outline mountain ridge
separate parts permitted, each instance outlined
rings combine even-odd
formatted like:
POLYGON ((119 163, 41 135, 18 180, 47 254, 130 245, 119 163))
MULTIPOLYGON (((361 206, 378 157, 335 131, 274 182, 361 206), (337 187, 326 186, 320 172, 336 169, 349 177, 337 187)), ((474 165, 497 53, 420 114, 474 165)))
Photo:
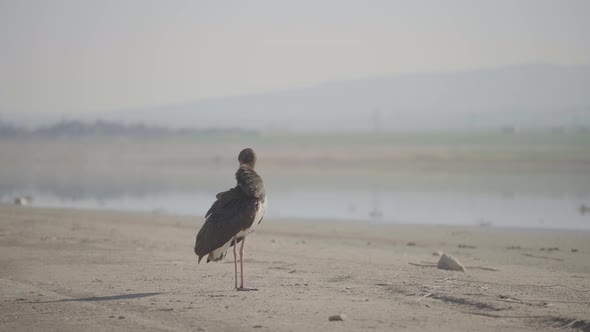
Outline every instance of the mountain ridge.
POLYGON ((409 129, 489 129, 508 126, 517 127, 546 127, 590 125, 590 65, 559 65, 536 63, 503 66, 448 72, 405 74, 324 82, 307 87, 288 90, 184 102, 175 104, 94 113, 85 116, 127 123, 141 123, 178 128, 241 128, 251 130, 332 131, 353 131, 409 129))

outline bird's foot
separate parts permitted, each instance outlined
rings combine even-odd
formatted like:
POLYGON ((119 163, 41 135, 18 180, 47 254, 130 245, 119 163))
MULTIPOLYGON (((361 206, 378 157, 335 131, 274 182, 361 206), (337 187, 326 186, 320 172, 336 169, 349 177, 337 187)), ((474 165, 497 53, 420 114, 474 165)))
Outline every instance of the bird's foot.
POLYGON ((238 287, 233 290, 235 291, 258 291, 258 289, 254 288, 238 287))

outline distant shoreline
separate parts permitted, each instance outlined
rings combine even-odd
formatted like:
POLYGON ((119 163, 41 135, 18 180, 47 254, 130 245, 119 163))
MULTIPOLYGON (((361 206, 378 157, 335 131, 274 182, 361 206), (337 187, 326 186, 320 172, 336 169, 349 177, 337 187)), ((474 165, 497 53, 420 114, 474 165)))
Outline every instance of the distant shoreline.
POLYGON ((255 147, 261 158, 260 168, 267 172, 332 171, 361 172, 478 172, 573 172, 590 174, 590 156, 587 152, 590 145, 590 133, 521 133, 514 135, 487 132, 443 133, 431 133, 347 134, 318 135, 276 134, 271 135, 213 134, 202 136, 186 136, 164 139, 132 139, 119 137, 92 139, 0 139, 0 155, 12 157, 3 161, 3 172, 49 174, 65 172, 74 175, 78 173, 120 174, 124 173, 160 175, 164 173, 181 177, 200 169, 209 171, 221 168, 230 168, 235 162, 234 151, 247 146, 255 147))
MULTIPOLYGON (((270 217, 275 223, 293 223, 300 224, 304 226, 318 223, 322 224, 356 228, 377 228, 382 227, 387 228, 391 227, 402 228, 418 228, 465 229, 475 232, 486 232, 491 231, 496 232, 519 233, 546 235, 567 234, 585 236, 590 236, 590 228, 586 229, 551 227, 531 227, 496 225, 479 225, 475 223, 470 225, 458 224, 439 224, 417 223, 392 222, 358 219, 312 218, 280 217, 270 217)), ((204 220, 204 216, 197 214, 193 215, 187 214, 181 214, 153 211, 133 210, 86 207, 41 206, 14 207, 14 204, 0 202, 0 208, 11 209, 15 208, 20 209, 32 209, 40 211, 92 213, 109 215, 114 214, 128 215, 137 217, 144 216, 157 216, 175 218, 187 218, 194 219, 197 224, 204 220)))

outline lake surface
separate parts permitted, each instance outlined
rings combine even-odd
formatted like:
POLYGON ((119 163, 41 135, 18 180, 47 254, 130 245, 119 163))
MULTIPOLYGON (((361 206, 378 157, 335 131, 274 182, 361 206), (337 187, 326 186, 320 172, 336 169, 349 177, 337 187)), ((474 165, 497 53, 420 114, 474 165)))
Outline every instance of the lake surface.
MULTIPOLYGON (((590 213, 582 214, 579 206, 590 205, 590 187, 586 186, 588 175, 569 175, 548 177, 544 175, 473 175, 447 179, 443 182, 420 178, 391 178, 382 183, 374 178, 367 181, 358 181, 366 185, 340 186, 338 179, 311 181, 300 181, 293 179, 286 183, 267 181, 269 200, 268 218, 281 218, 370 221, 384 223, 421 224, 476 225, 541 228, 590 229, 590 213)), ((227 179, 209 182, 204 186, 197 183, 180 186, 141 185, 116 182, 111 183, 89 184, 41 182, 29 179, 0 186, 0 202, 12 202, 16 196, 28 194, 34 197, 33 206, 52 207, 66 207, 150 212, 155 213, 202 216, 214 201, 216 193, 229 188, 232 184, 227 179)))

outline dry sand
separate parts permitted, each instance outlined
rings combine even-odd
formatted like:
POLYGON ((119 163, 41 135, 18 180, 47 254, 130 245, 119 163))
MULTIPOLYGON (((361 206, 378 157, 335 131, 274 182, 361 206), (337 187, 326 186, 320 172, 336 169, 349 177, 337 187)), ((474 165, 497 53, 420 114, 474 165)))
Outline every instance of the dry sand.
POLYGON ((590 330, 590 232, 503 229, 471 227, 384 225, 266 219, 246 243, 246 286, 259 288, 257 292, 234 292, 231 254, 222 263, 198 264, 192 249, 201 218, 91 211, 0 206, 0 330, 46 330, 71 331, 87 330, 260 331, 355 331, 359 330, 484 331, 590 330), (426 265, 436 263, 435 251, 443 251, 456 257, 468 268, 466 273, 440 270, 426 265), (328 321, 329 316, 345 313, 345 321, 328 321))

